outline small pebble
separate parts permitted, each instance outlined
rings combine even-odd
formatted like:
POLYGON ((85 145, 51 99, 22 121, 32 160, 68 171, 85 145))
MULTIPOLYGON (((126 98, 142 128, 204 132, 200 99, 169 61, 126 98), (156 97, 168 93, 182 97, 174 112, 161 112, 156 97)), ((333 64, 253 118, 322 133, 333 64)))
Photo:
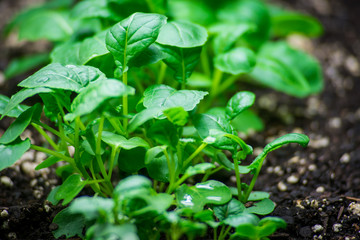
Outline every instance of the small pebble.
POLYGON ((329 126, 334 129, 337 129, 341 127, 342 123, 341 119, 338 117, 333 117, 335 118, 331 118, 329 121, 329 126))
POLYGON ((291 184, 295 184, 298 183, 299 179, 297 176, 293 175, 292 175, 287 178, 287 182, 291 184))
POLYGON ((299 162, 300 158, 299 156, 296 156, 292 157, 289 161, 290 164, 295 164, 299 162))
POLYGON ((309 164, 308 170, 311 171, 315 171, 317 167, 316 166, 315 164, 311 164, 310 166, 309 164))
POLYGON ((4 85, 6 81, 4 73, 1 71, 0 72, 0 87, 4 86, 4 85))
POLYGON ((323 231, 323 229, 324 229, 322 225, 318 224, 317 224, 312 227, 312 231, 316 233, 323 231))
POLYGON ((285 192, 283 191, 287 191, 287 187, 286 184, 285 184, 281 181, 277 184, 277 189, 278 187, 279 191, 285 192))
POLYGON ((274 173, 278 175, 278 176, 282 176, 284 173, 284 172, 281 168, 280 166, 276 166, 274 169, 274 173))
POLYGON ((17 239, 17 237, 16 233, 12 232, 11 231, 8 235, 8 239, 17 239))
POLYGON ((37 179, 34 179, 30 181, 30 185, 31 187, 35 187, 36 186, 38 182, 37 179))
POLYGON ((325 190, 326 189, 322 186, 318 186, 320 187, 316 188, 316 192, 319 193, 323 193, 325 190))
POLYGON ((4 211, 1 211, 0 215, 3 219, 4 218, 8 217, 9 214, 7 210, 2 210, 4 211))
POLYGON ((38 190, 34 190, 33 192, 33 196, 37 199, 40 199, 41 198, 43 194, 42 191, 38 190))
POLYGON ((268 172, 269 174, 274 172, 274 168, 270 166, 270 168, 269 166, 266 170, 267 174, 268 172))
POLYGON ((0 179, 0 183, 5 186, 7 187, 11 187, 10 188, 14 185, 12 181, 9 177, 5 176, 2 176, 0 179))
POLYGON ((5 220, 7 221, 4 221, 2 225, 2 229, 9 229, 9 220, 5 220))
POLYGON ((35 176, 35 167, 38 165, 33 163, 26 161, 28 162, 24 162, 21 166, 21 170, 28 176, 32 178, 36 177, 35 176))
POLYGON ((342 227, 342 224, 336 223, 332 226, 333 231, 336 232, 340 232, 342 227))
POLYGON ((325 148, 329 146, 330 142, 329 138, 327 137, 321 137, 323 138, 316 139, 312 141, 310 141, 309 146, 316 149, 325 148))
POLYGON ((350 56, 346 58, 345 62, 345 66, 350 73, 355 76, 360 76, 360 65, 358 60, 353 56, 350 56))
POLYGON ((348 207, 347 210, 353 214, 356 215, 360 216, 360 203, 351 202, 348 207))
POLYGON ((317 200, 313 199, 315 200, 311 200, 310 205, 312 208, 318 208, 319 204, 317 200))
POLYGON ((51 209, 51 207, 49 205, 45 204, 44 207, 45 211, 48 213, 51 209))
POLYGON ((234 183, 236 183, 236 176, 233 175, 230 177, 230 181, 234 183))
POLYGON ((340 158, 340 162, 345 164, 350 162, 350 154, 348 153, 344 153, 340 158))

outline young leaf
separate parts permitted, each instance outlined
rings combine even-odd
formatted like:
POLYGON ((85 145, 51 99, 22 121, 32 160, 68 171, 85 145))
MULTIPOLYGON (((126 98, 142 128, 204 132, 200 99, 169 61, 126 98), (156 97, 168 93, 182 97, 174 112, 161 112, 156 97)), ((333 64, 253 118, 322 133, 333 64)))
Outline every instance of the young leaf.
POLYGON ((84 217, 87 221, 96 220, 101 217, 105 217, 104 221, 111 221, 112 217, 112 211, 115 205, 113 199, 104 198, 100 197, 90 197, 84 196, 78 198, 73 201, 69 207, 70 213, 83 215, 84 217))
POLYGON ((93 67, 87 66, 77 66, 71 65, 63 66, 58 63, 52 63, 41 69, 37 72, 20 83, 19 86, 27 88, 32 88, 47 87, 51 88, 68 90, 76 92, 80 92, 81 89, 85 87, 91 82, 101 79, 101 80, 105 79, 105 75, 97 69, 93 67))
POLYGON ((159 45, 159 46, 163 53, 164 57, 163 61, 174 71, 174 77, 177 81, 182 82, 186 82, 191 75, 198 62, 200 59, 201 47, 187 48, 181 48, 170 46, 163 45, 159 45))
POLYGON ((115 98, 119 98, 125 95, 133 95, 135 91, 132 87, 126 85, 119 81, 115 79, 106 79, 108 80, 98 81, 88 85, 87 87, 83 89, 79 95, 73 100, 71 107, 72 112, 65 117, 69 120, 73 120, 76 117, 91 113, 95 110, 107 100, 115 98))
MULTIPOLYGON (((189 111, 193 110, 200 101, 208 94, 207 92, 192 90, 180 90, 178 91, 175 89, 165 85, 153 85, 145 90, 144 95, 144 99, 143 104, 147 109, 160 108, 165 110, 169 108, 176 107, 182 107, 185 111, 189 111)), ((155 117, 160 118, 165 118, 164 113, 160 113, 155 117)))
POLYGON ((210 163, 201 163, 194 166, 191 166, 187 168, 184 174, 185 176, 190 177, 199 174, 204 174, 207 170, 212 169, 216 167, 214 164, 210 163))
POLYGON ((229 119, 233 119, 245 110, 249 108, 254 104, 255 98, 255 94, 251 92, 245 91, 241 91, 243 92, 239 92, 232 97, 228 102, 226 108, 226 114, 231 118, 229 119))
POLYGON ((186 208, 191 208, 195 212, 201 211, 206 204, 213 204, 220 205, 225 203, 229 201, 232 197, 230 189, 222 183, 214 180, 210 180, 205 182, 199 183, 194 186, 190 187, 184 184, 176 190, 176 199, 179 207, 186 208))
POLYGON ((214 206, 213 208, 215 216, 220 220, 218 221, 222 221, 226 219, 244 212, 245 208, 244 204, 243 204, 239 201, 235 199, 231 199, 230 202, 227 203, 223 205, 218 206, 214 206))
POLYGON ((234 129, 239 132, 241 132, 247 134, 251 131, 262 131, 264 128, 264 124, 260 117, 258 116, 253 112, 248 109, 242 112, 233 119, 232 118, 231 124, 234 129))
POLYGON ((49 157, 38 165, 36 166, 35 170, 38 170, 43 169, 49 167, 62 160, 62 159, 59 158, 54 156, 51 156, 49 157))
POLYGON ((154 118, 162 113, 162 108, 158 107, 160 108, 155 108, 145 109, 138 113, 130 120, 129 125, 128 131, 131 133, 132 132, 147 121, 153 118, 154 118))
POLYGON ((262 237, 268 236, 272 234, 277 230, 275 229, 281 228, 285 229, 287 225, 287 223, 282 219, 278 217, 266 217, 262 219, 259 222, 260 231, 259 236, 262 237))
MULTIPOLYGON (((252 226, 253 225, 257 225, 259 221, 259 219, 256 215, 248 213, 243 212, 235 215, 232 215, 223 220, 224 223, 228 225, 236 228, 236 227, 241 225, 243 224, 247 226, 248 225, 252 226)), ((249 231, 249 235, 246 237, 251 236, 251 232, 249 231)), ((250 230, 252 229, 248 229, 250 230)))
POLYGON ((171 146, 175 148, 179 140, 179 135, 176 126, 170 122, 166 119, 162 120, 160 120, 155 122, 148 130, 147 134, 149 138, 153 139, 159 143, 159 144, 164 145, 171 146))
POLYGON ((0 171, 10 166, 14 163, 29 149, 31 144, 29 139, 27 139, 23 141, 19 138, 9 144, 5 145, 4 144, 0 144, 0 171))
POLYGON ((247 48, 242 47, 238 47, 228 52, 218 55, 215 59, 214 63, 217 68, 224 72, 236 75, 243 73, 247 73, 251 71, 255 65, 256 61, 256 57, 253 51, 247 48))
POLYGON ((114 14, 113 14, 111 10, 108 6, 108 1, 106 0, 86 0, 84 1, 78 2, 73 8, 71 11, 71 17, 79 19, 82 18, 101 18, 114 20, 118 20, 118 17, 114 14))
POLYGON ((86 239, 107 239, 128 240, 139 240, 139 239, 136 233, 136 226, 134 225, 129 223, 125 223, 121 225, 117 225, 109 223, 96 223, 90 228, 89 229, 86 234, 86 239))
POLYGON ((184 126, 188 121, 189 114, 181 107, 172 107, 174 108, 170 108, 163 111, 163 113, 167 118, 170 122, 177 126, 184 126))
POLYGON ((163 45, 171 46, 179 48, 191 48, 198 47, 204 45, 208 37, 207 32, 205 28, 193 23, 187 21, 179 20, 177 21, 173 21, 168 23, 161 29, 158 37, 156 41, 163 45))
POLYGON ((257 214, 258 215, 265 215, 269 214, 273 211, 275 207, 275 203, 270 200, 269 198, 265 198, 259 202, 254 203, 254 205, 245 209, 244 212, 257 214))
POLYGON ((20 115, 7 129, 0 139, 0 144, 8 144, 10 143, 20 136, 27 127, 31 122, 32 121, 39 121, 42 110, 42 106, 39 104, 35 104, 34 106, 28 109, 21 114, 20 115))
POLYGON ((55 238, 59 238, 64 235, 67 239, 76 236, 82 237, 83 235, 83 230, 86 225, 84 216, 83 216, 79 214, 75 214, 71 213, 69 208, 65 208, 57 214, 53 220, 53 224, 54 222, 58 227, 57 229, 53 231, 53 234, 55 238))
POLYGON ((122 148, 128 150, 139 147, 146 148, 146 149, 150 148, 149 144, 144 140, 143 139, 138 137, 134 137, 129 139, 126 139, 125 137, 111 132, 103 131, 101 136, 103 141, 110 145, 115 147, 116 148, 122 148))
POLYGON ((301 145, 302 147, 306 147, 309 142, 309 138, 306 135, 302 134, 294 133, 290 133, 276 139, 270 143, 266 145, 261 154, 256 157, 256 158, 249 166, 250 169, 256 169, 261 165, 263 161, 266 157, 268 153, 281 147, 286 144, 293 143, 297 143, 301 145))
POLYGON ((132 176, 126 177, 125 179, 121 180, 117 186, 115 188, 113 193, 114 197, 113 197, 115 201, 117 200, 121 201, 138 196, 139 195, 145 195, 150 193, 152 185, 151 181, 147 178, 143 176, 139 175, 134 175, 132 176))
POLYGON ((78 174, 74 174, 70 176, 63 182, 63 183, 58 190, 55 196, 55 199, 60 200, 64 200, 62 204, 64 206, 72 201, 80 192, 85 186, 87 184, 87 180, 83 181, 80 175, 78 174))
MULTIPOLYGON (((164 150, 165 146, 157 146, 148 150, 145 156, 145 162, 146 168, 151 178, 162 182, 169 182, 169 168, 166 156, 164 154, 164 150)), ((176 171, 178 167, 177 165, 178 165, 177 155, 174 156, 176 171)))
POLYGON ((14 108, 18 107, 21 102, 30 97, 40 93, 49 93, 54 91, 48 88, 36 88, 34 89, 23 89, 21 90, 17 93, 12 96, 9 101, 2 113, 0 120, 5 116, 10 116, 8 115, 14 108))
POLYGON ((248 201, 259 201, 264 199, 268 199, 270 196, 270 194, 268 192, 254 191, 252 192, 251 192, 249 196, 248 201))
POLYGON ((114 57, 118 65, 122 68, 122 72, 127 71, 128 62, 133 58, 149 47, 155 41, 158 36, 160 29, 166 22, 166 17, 162 15, 157 14, 139 13, 135 13, 122 21, 111 28, 106 36, 106 45, 108 49, 114 57))
POLYGON ((146 148, 142 147, 136 147, 138 148, 133 148, 129 150, 124 149, 120 151, 118 162, 119 169, 120 169, 125 172, 130 173, 135 173, 139 171, 141 169, 145 167, 145 160, 146 148))
POLYGON ((67 42, 56 47, 51 53, 51 59, 53 63, 59 63, 64 65, 66 64, 83 65, 95 58, 108 54, 109 50, 106 48, 105 39, 107 31, 103 31, 91 37, 87 38, 81 42, 67 42))
POLYGON ((131 67, 142 67, 142 66, 156 63, 161 60, 165 58, 165 56, 163 52, 161 50, 159 46, 155 43, 151 45, 146 49, 141 52, 136 56, 130 60, 129 61, 128 66, 131 67))
MULTIPOLYGON (((16 118, 22 113, 29 108, 29 107, 25 105, 21 105, 19 104, 9 112, 6 115, 6 116, 16 118)), ((4 115, 5 109, 8 104, 10 100, 7 96, 3 95, 0 94, 0 115, 4 115)))

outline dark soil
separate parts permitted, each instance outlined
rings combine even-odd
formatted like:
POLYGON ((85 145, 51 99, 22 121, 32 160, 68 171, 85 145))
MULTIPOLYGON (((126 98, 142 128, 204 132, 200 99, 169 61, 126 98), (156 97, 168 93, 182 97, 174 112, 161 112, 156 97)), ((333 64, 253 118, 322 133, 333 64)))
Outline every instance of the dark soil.
MULTIPOLYGON (((276 2, 296 10, 311 14, 319 19, 325 27, 325 34, 319 39, 311 41, 299 37, 288 40, 294 44, 310 52, 318 58, 324 68, 325 88, 320 95, 302 99, 297 99, 266 89, 256 90, 259 114, 266 122, 266 132, 249 136, 246 141, 253 146, 263 146, 273 138, 289 132, 301 132, 309 135, 311 142, 306 150, 293 145, 270 154, 256 186, 257 190, 270 191, 272 200, 278 205, 272 215, 280 216, 288 222, 287 229, 277 231, 270 239, 360 239, 360 88, 360 23, 359 19, 360 5, 359 0, 303 0, 293 1, 277 0, 276 2)), ((0 187, 0 239, 53 239, 51 232, 51 221, 59 209, 44 201, 52 186, 56 185, 57 179, 52 169, 39 172, 27 171, 34 160, 23 158, 17 165, 0 173, 1 180, 0 187), (6 184, 7 179, 3 177, 10 177, 12 184, 6 184)), ((41 51, 41 47, 33 44, 23 43, 18 46, 14 46, 2 41, 0 45, 0 75, 11 58, 18 55, 41 51)), ((4 11, 8 16, 24 5, 10 0, 0 1, 0 16, 5 19, 4 11)), ((0 92, 10 96, 16 90, 14 83, 5 83, 0 92)), ((4 121, 0 123, 0 132, 8 126, 8 122, 4 121)), ((34 156, 40 162, 43 156, 34 156)))

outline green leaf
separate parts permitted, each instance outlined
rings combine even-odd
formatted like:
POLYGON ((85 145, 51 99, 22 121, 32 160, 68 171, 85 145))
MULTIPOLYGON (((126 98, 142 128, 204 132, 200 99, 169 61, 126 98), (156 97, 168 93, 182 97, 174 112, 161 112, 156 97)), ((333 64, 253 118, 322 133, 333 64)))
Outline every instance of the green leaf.
POLYGON ((133 148, 129 150, 124 149, 120 151, 118 162, 119 169, 128 173, 134 173, 145 167, 145 160, 146 148, 142 147, 136 147, 138 148, 133 148))
POLYGON ((64 65, 66 64, 83 65, 96 58, 104 55, 109 54, 109 50, 106 48, 105 39, 107 31, 104 31, 99 33, 80 42, 67 42, 60 45, 56 47, 51 53, 51 59, 53 63, 59 63, 64 65))
POLYGON ((188 238, 189 239, 195 239, 195 237, 199 236, 204 236, 206 232, 207 228, 207 227, 205 224, 191 221, 189 220, 183 220, 179 222, 180 227, 185 234, 188 238))
POLYGON ((38 170, 49 167, 60 161, 61 161, 63 160, 59 158, 54 156, 51 156, 49 157, 45 160, 36 166, 35 170, 38 170))
POLYGON ((212 80, 206 75, 201 73, 195 72, 193 72, 191 76, 187 79, 187 86, 189 86, 195 88, 210 88, 212 84, 212 80))
POLYGON ((246 91, 242 91, 235 94, 228 102, 226 108, 226 114, 231 118, 229 119, 233 119, 241 113, 252 106, 254 104, 255 98, 255 94, 251 92, 246 91))
MULTIPOLYGON (((237 227, 244 224, 245 225, 257 225, 259 221, 259 219, 256 215, 248 213, 243 212, 235 215, 232 215, 223 220, 224 223, 228 225, 236 228, 237 227)), ((253 229, 249 229, 249 235, 246 236, 252 236, 252 234, 250 231, 253 229)))
POLYGON ((217 148, 229 150, 234 150, 234 145, 233 141, 223 136, 216 136, 215 132, 220 133, 224 133, 221 135, 228 133, 232 134, 233 130, 228 119, 225 117, 225 113, 221 114, 216 113, 212 114, 207 113, 205 114, 201 114, 195 115, 193 121, 194 125, 202 139, 205 139, 210 136, 215 137, 216 141, 212 145, 217 148))
POLYGON ((316 37, 320 36, 323 32, 323 28, 320 22, 315 18, 310 16, 295 12, 285 10, 274 6, 270 6, 271 19, 272 25, 272 34, 277 37, 285 37, 290 34, 297 33, 305 35, 311 37, 316 37))
POLYGON ((113 199, 104 198, 100 197, 90 197, 84 196, 82 197, 76 198, 71 204, 69 207, 71 213, 76 214, 80 214, 84 216, 87 221, 93 220, 97 220, 102 217, 106 219, 103 220, 111 221, 113 216, 112 215, 112 211, 115 205, 113 199))
POLYGON ((167 118, 170 122, 177 126, 185 126, 185 125, 188 121, 189 114, 181 107, 172 107, 174 108, 170 108, 163 111, 163 113, 167 118))
POLYGON ((269 198, 265 198, 259 202, 254 203, 254 205, 250 207, 246 208, 244 212, 257 214, 258 215, 265 215, 269 214, 273 211, 275 207, 275 203, 270 200, 269 198))
POLYGON ((8 144, 12 142, 20 136, 31 122, 34 121, 39 121, 42 110, 42 106, 40 104, 36 104, 22 113, 21 113, 19 117, 6 129, 5 133, 1 136, 0 140, 0 144, 8 144))
POLYGON ((97 81, 89 85, 81 91, 81 92, 73 101, 71 107, 72 113, 67 115, 65 119, 71 120, 78 116, 80 116, 91 113, 98 108, 108 100, 116 98, 120 98, 125 95, 133 95, 135 91, 131 86, 127 86, 118 80, 114 79, 108 79, 101 81, 97 81))
POLYGON ((266 145, 261 154, 257 156, 255 160, 253 161, 249 167, 251 170, 256 169, 260 166, 261 166, 263 161, 266 157, 268 153, 281 147, 284 145, 291 143, 297 143, 304 147, 306 147, 309 142, 309 138, 306 135, 302 134, 295 133, 291 133, 285 135, 278 138, 266 145))
POLYGON ((0 144, 0 171, 10 166, 16 162, 30 147, 31 144, 29 139, 27 139, 23 141, 19 138, 17 139, 11 143, 6 145, 2 144, 0 144))
POLYGON ((172 123, 165 119, 157 121, 148 129, 147 134, 148 137, 158 142, 159 144, 164 145, 171 146, 175 148, 179 140, 179 136, 178 129, 172 123))
POLYGON ((58 119, 58 115, 61 110, 60 111, 59 105, 68 110, 70 110, 71 102, 71 92, 69 91, 56 89, 53 93, 41 93, 39 94, 44 104, 44 112, 47 117, 52 121, 56 122, 58 119))
POLYGON ((242 112, 234 118, 231 122, 232 127, 237 131, 240 132, 248 134, 251 131, 262 131, 264 128, 264 124, 262 120, 253 112, 248 109, 242 112))
POLYGON ((254 191, 252 192, 251 192, 249 196, 248 201, 257 201, 269 198, 270 196, 270 194, 268 192, 254 191))
MULTIPOLYGON (((11 117, 17 118, 20 114, 27 110, 29 107, 25 105, 22 105, 18 104, 18 105, 7 113, 6 116, 11 117)), ((6 107, 8 104, 10 100, 7 96, 3 95, 0 94, 0 115, 4 115, 6 107)))
POLYGON ((323 79, 319 63, 312 57, 303 52, 290 48, 285 42, 278 42, 274 43, 267 43, 261 50, 258 57, 257 64, 253 71, 249 74, 252 78, 264 85, 297 97, 304 97, 314 93, 317 93, 323 89, 323 79))
POLYGON ((268 236, 272 234, 277 230, 275 229, 281 228, 285 229, 287 225, 285 221, 283 219, 276 217, 265 217, 259 221, 259 228, 260 226, 259 236, 262 237, 268 236))
POLYGON ((76 236, 82 237, 83 236, 82 232, 85 227, 85 221, 84 216, 83 216, 79 214, 75 214, 71 213, 69 208, 65 208, 57 214, 53 220, 53 224, 54 222, 58 227, 53 233, 55 238, 59 238, 64 235, 67 239, 76 236))
POLYGON ((217 68, 226 73, 229 73, 235 75, 246 73, 251 72, 256 62, 256 58, 255 55, 253 51, 247 48, 242 47, 238 47, 228 52, 218 55, 215 59, 214 63, 217 68))
POLYGON ((226 204, 218 206, 214 206, 214 208, 213 208, 215 216, 220 220, 218 221, 222 221, 226 219, 244 212, 245 208, 245 206, 239 201, 235 199, 231 199, 231 201, 226 204))
POLYGON ((141 52, 136 56, 129 61, 128 66, 131 67, 142 67, 142 66, 156 63, 165 58, 165 56, 158 45, 154 43, 154 44, 151 45, 146 49, 141 52))
POLYGON ((0 120, 5 116, 9 116, 8 115, 13 109, 18 107, 21 102, 30 97, 40 93, 48 93, 54 91, 48 88, 36 88, 34 89, 23 89, 21 90, 17 93, 12 96, 9 101, 2 113, 3 114, 0 120))
POLYGON ((8 66, 4 72, 5 76, 6 79, 10 79, 14 77, 27 72, 41 65, 46 64, 49 60, 49 54, 47 53, 39 53, 41 54, 36 54, 20 58, 17 58, 11 61, 8 66))
POLYGON ((80 192, 85 186, 87 184, 87 180, 83 181, 80 175, 78 174, 74 174, 70 176, 62 183, 55 196, 55 199, 60 200, 64 200, 62 204, 63 205, 65 205, 71 202, 80 192))
POLYGON ((150 148, 149 144, 146 141, 139 137, 135 137, 128 139, 124 138, 126 137, 111 132, 103 131, 101 136, 103 141, 110 145, 115 147, 116 148, 122 148, 128 150, 139 147, 146 148, 146 149, 150 148))
POLYGON ((255 25, 255 31, 250 32, 246 34, 242 37, 250 46, 257 48, 270 38, 270 32, 271 22, 270 15, 268 9, 262 1, 256 0, 243 0, 241 1, 230 1, 223 7, 219 10, 217 16, 221 21, 239 24, 243 23, 248 24, 255 25))
POLYGON ((51 204, 55 206, 56 205, 59 203, 59 199, 58 201, 55 197, 57 192, 60 187, 61 186, 57 186, 51 190, 46 199, 47 201, 51 202, 51 204))
POLYGON ((130 121, 128 130, 130 133, 136 130, 136 129, 147 121, 153 118, 154 118, 162 113, 162 109, 160 108, 151 108, 149 109, 145 109, 140 112, 133 117, 130 121))
POLYGON ((150 193, 152 186, 152 185, 151 181, 147 178, 143 176, 139 175, 134 175, 125 178, 118 183, 114 190, 113 195, 114 200, 117 200, 122 201, 126 199, 135 197, 137 196, 146 195, 150 193))
POLYGON ((108 49, 114 57, 118 65, 122 68, 122 72, 127 71, 128 62, 150 46, 152 44, 153 44, 158 36, 160 29, 166 22, 166 17, 162 15, 157 14, 139 13, 134 13, 129 17, 125 19, 111 28, 106 36, 106 45, 108 49))
MULTIPOLYGON (((157 146, 148 150, 145 156, 145 162, 146 168, 150 177, 153 179, 163 182, 169 182, 169 169, 167 159, 165 155, 164 154, 164 150, 165 146, 157 146)), ((174 155, 175 165, 177 171, 178 168, 178 162, 177 155, 174 155)))
POLYGON ((63 66, 57 63, 52 63, 41 69, 37 72, 20 83, 19 86, 27 88, 32 88, 47 87, 51 88, 68 90, 72 91, 79 92, 91 82, 105 79, 105 75, 97 69, 93 67, 87 66, 77 66, 71 65, 63 66))
POLYGON ((184 174, 185 176, 190 177, 199 174, 204 174, 207 170, 212 169, 216 167, 214 164, 210 163, 201 163, 194 166, 191 166, 187 168, 184 174))
MULTIPOLYGON (((185 111, 189 111, 193 110, 200 101, 208 94, 207 92, 192 90, 177 90, 168 86, 164 85, 153 85, 145 90, 144 95, 144 99, 143 104, 147 109, 160 108, 164 110, 174 107, 182 107, 185 111)), ((166 118, 161 112, 155 117, 160 118, 166 118)))
POLYGON ((213 204, 220 205, 225 203, 229 201, 232 197, 230 189, 222 183, 214 180, 210 180, 205 182, 199 183, 194 186, 190 187, 184 184, 179 187, 176 191, 176 199, 179 207, 186 208, 191 208, 195 212, 201 211, 206 204, 213 204))
POLYGON ((109 223, 97 223, 91 227, 86 233, 86 239, 96 239, 103 240, 107 239, 126 240, 139 240, 139 239, 136 233, 136 229, 135 225, 128 223, 127 223, 120 225, 116 225, 109 223))
POLYGON ((187 48, 181 48, 170 46, 163 45, 159 45, 163 53, 164 57, 163 61, 174 71, 174 77, 177 81, 181 82, 185 82, 191 75, 193 71, 200 59, 201 47, 187 48))
POLYGON ((71 13, 71 17, 78 19, 85 18, 102 18, 114 20, 118 20, 118 17, 115 16, 109 8, 108 5, 108 1, 106 0, 87 0, 79 2, 72 8, 71 13))
POLYGON ((161 29, 158 37, 156 41, 163 45, 171 46, 179 48, 191 48, 198 47, 204 45, 208 37, 207 32, 205 28, 199 25, 187 21, 181 20, 173 21, 168 23, 161 29))

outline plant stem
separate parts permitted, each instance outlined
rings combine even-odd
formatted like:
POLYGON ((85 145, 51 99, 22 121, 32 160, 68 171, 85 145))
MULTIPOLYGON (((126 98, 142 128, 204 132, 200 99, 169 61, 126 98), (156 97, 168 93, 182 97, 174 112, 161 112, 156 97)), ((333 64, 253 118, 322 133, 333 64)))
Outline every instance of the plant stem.
MULTIPOLYGON (((128 113, 128 96, 125 94, 123 97, 123 114, 124 116, 123 125, 125 132, 127 131, 128 121, 127 117, 128 113)), ((128 81, 127 76, 127 72, 126 70, 123 74, 123 82, 127 87, 128 81)), ((124 66, 124 69, 126 69, 126 66, 124 66)))
POLYGON ((214 97, 228 89, 231 85, 233 85, 236 80, 242 75, 240 74, 236 75, 233 75, 224 80, 222 84, 220 85, 218 90, 214 96, 214 97))
POLYGON ((206 173, 201 181, 202 182, 203 182, 207 181, 208 177, 217 172, 223 169, 225 167, 221 166, 217 168, 212 171, 210 171, 206 173))
POLYGON ((60 151, 60 149, 57 144, 53 141, 43 129, 36 124, 32 123, 32 125, 46 140, 54 149, 54 150, 59 151, 60 151))
POLYGON ((119 156, 116 154, 121 150, 116 149, 118 148, 112 147, 111 157, 110 158, 110 162, 108 174, 109 181, 111 181, 112 174, 115 160, 118 160, 116 159, 117 157, 115 156, 119 156))
POLYGON ((255 184, 261 169, 262 161, 261 163, 258 168, 257 168, 255 173, 248 188, 244 197, 244 202, 246 202, 249 197, 250 194, 255 184))
POLYGON ((203 48, 201 52, 200 59, 201 57, 201 63, 204 74, 208 76, 209 77, 211 76, 211 72, 210 69, 208 56, 207 51, 207 45, 203 46, 203 48))
POLYGON ((163 151, 166 158, 169 171, 169 185, 167 189, 167 193, 171 193, 170 192, 172 188, 173 183, 174 185, 174 177, 175 175, 174 170, 176 170, 172 168, 172 164, 168 153, 165 147, 164 151, 163 151))
POLYGON ((212 98, 217 95, 217 93, 219 86, 220 83, 223 75, 223 72, 220 70, 216 68, 215 69, 213 76, 212 84, 210 94, 211 98, 212 98))
MULTIPOLYGON (((60 138, 61 138, 61 136, 60 132, 43 123, 39 122, 35 123, 31 123, 34 124, 38 125, 40 126, 46 130, 50 132, 60 138)), ((64 136, 64 138, 69 144, 74 145, 74 141, 68 137, 66 136, 64 136)))
POLYGON ((120 122, 118 121, 117 120, 117 119, 111 117, 107 117, 107 119, 115 130, 116 132, 122 135, 126 135, 125 131, 122 126, 120 122))
POLYGON ((238 168, 239 163, 237 158, 234 158, 234 167, 236 179, 237 188, 238 192, 238 200, 241 201, 242 193, 241 182, 239 170, 239 166, 238 168))
POLYGON ((35 150, 38 151, 43 152, 48 154, 59 158, 69 163, 79 172, 76 166, 73 158, 67 156, 55 151, 42 147, 34 145, 30 145, 32 146, 30 148, 35 150))
POLYGON ((157 82, 155 83, 160 84, 162 84, 163 83, 166 72, 167 66, 165 63, 161 62, 160 65, 160 69, 158 75, 157 82))
POLYGON ((103 116, 101 116, 99 125, 98 129, 98 133, 97 137, 95 153, 97 162, 100 168, 102 174, 105 179, 109 182, 111 182, 110 181, 107 174, 105 169, 104 164, 101 157, 101 139, 104 123, 105 117, 103 116))
POLYGON ((208 145, 207 143, 203 143, 195 150, 196 151, 192 153, 184 162, 183 166, 187 166, 192 160, 194 158, 208 145))

